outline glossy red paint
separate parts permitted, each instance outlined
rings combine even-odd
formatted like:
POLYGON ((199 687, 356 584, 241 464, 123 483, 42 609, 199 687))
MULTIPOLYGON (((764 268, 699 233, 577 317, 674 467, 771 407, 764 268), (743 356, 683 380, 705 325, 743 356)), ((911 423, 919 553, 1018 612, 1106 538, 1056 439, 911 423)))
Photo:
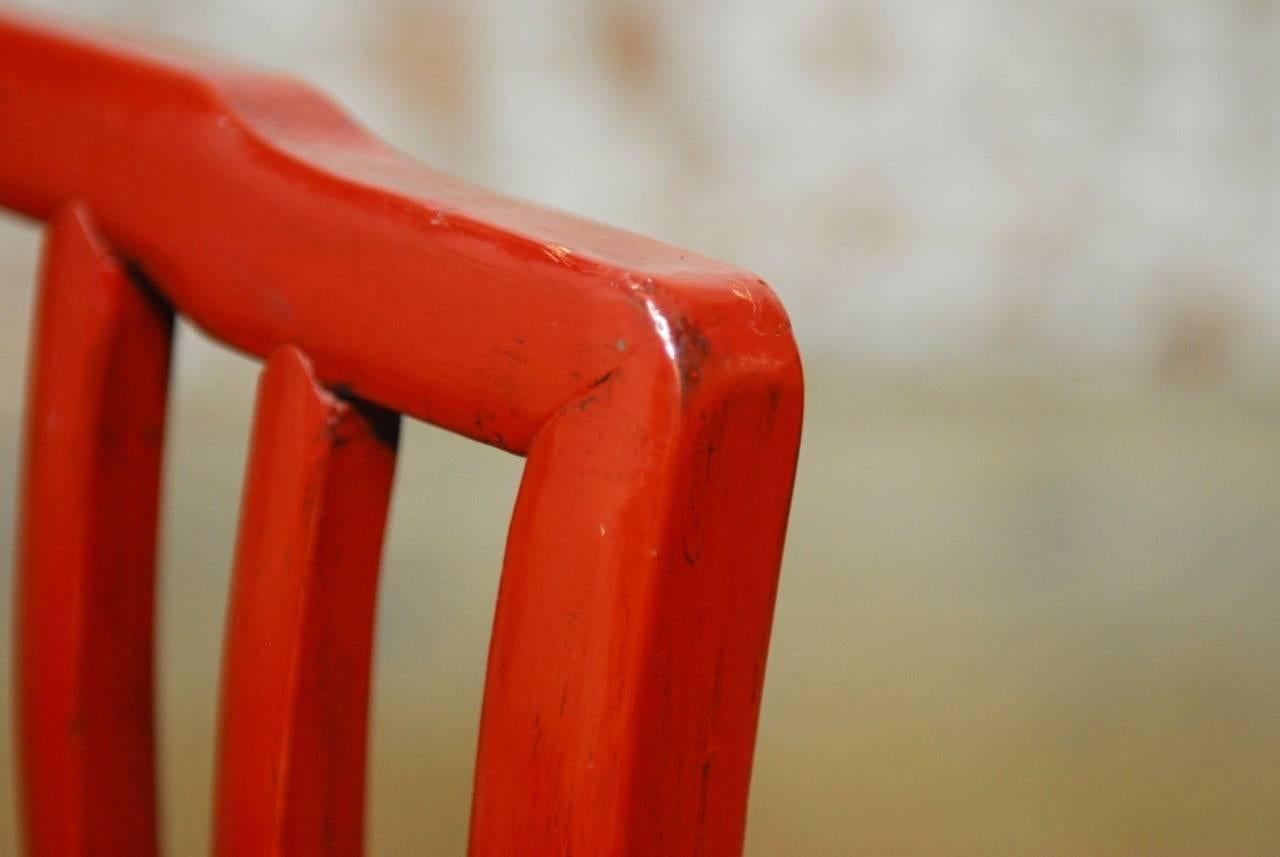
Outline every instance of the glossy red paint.
POLYGON ((17 569, 16 700, 26 853, 35 857, 66 857, 85 854, 148 857, 156 852, 152 679, 153 578, 156 519, 172 324, 169 309, 131 280, 98 239, 83 207, 69 204, 54 216, 47 238, 34 328, 17 569))
MULTIPOLYGON (((0 15, 0 204, 45 219, 68 199, 85 199, 107 241, 177 310, 232 347, 272 360, 264 377, 227 640, 216 833, 220 854, 358 854, 369 609, 391 457, 366 436, 351 453, 312 430, 342 410, 357 428, 360 416, 315 383, 528 457, 510 530, 493 632, 476 772, 470 853, 475 857, 518 855, 722 856, 740 854, 766 651, 800 431, 802 403, 801 367, 785 312, 754 275, 643 238, 499 197, 413 164, 356 127, 322 96, 287 80, 12 15, 0 15), (326 555, 324 545, 348 528, 361 534, 358 558, 326 555), (329 634, 342 641, 343 667, 326 664, 329 634), (261 508, 291 508, 289 522, 262 522, 261 508), (268 653, 270 639, 291 640, 292 661, 268 653), (348 606, 330 588, 338 578, 353 593, 348 606), (324 476, 351 455, 350 477, 324 476), (307 496, 332 512, 302 512, 307 496), (270 569, 268 581, 248 583, 258 566, 270 569), (311 483, 330 486, 321 500, 306 492, 311 483)), ((77 812, 78 793, 35 788, 32 772, 55 748, 40 736, 24 745, 26 805, 49 801, 77 812)))
POLYGON ((213 851, 222 857, 359 854, 362 837, 367 705, 377 572, 394 466, 399 416, 371 406, 345 403, 317 386, 303 354, 290 345, 273 352, 261 377, 235 565, 224 656, 213 851))

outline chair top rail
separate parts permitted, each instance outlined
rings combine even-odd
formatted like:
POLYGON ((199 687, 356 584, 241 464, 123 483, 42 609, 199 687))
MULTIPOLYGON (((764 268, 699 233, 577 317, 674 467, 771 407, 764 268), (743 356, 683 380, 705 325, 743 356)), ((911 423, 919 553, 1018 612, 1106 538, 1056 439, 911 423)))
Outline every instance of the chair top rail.
POLYGON ((361 129, 324 96, 283 76, 248 72, 181 47, 161 46, 0 10, 0 205, 42 221, 69 198, 86 201, 112 247, 182 313, 217 339, 260 357, 289 342, 306 350, 323 382, 478 440, 524 455, 541 425, 641 352, 653 353, 663 394, 687 399, 708 376, 769 375, 799 385, 799 362, 786 314, 764 281, 749 273, 646 238, 476 188, 417 164, 361 129))

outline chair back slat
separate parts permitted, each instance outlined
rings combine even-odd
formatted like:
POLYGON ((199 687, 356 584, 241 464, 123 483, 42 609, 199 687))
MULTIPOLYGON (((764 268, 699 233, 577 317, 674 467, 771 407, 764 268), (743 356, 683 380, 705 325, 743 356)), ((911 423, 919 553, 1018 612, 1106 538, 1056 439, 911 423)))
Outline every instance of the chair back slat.
POLYGON ((214 822, 214 853, 220 857, 268 857, 272 855, 351 857, 360 853, 362 840, 367 709, 375 590, 396 452, 398 416, 343 401, 318 386, 304 356, 294 347, 283 347, 269 358, 260 380, 233 578, 224 652, 214 822))
POLYGON ((55 214, 46 238, 33 338, 17 568, 17 729, 26 853, 32 857, 70 857, 87 854, 150 857, 156 850, 152 651, 154 546, 172 323, 169 310, 132 279, 104 247, 83 207, 72 203, 55 214))

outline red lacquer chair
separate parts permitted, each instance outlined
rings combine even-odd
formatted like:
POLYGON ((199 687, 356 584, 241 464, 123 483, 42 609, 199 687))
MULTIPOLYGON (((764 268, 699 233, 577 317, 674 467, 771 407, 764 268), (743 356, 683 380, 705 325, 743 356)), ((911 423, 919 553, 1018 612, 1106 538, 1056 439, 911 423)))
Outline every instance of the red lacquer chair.
POLYGON ((471 823, 471 855, 726 856, 740 853, 770 623, 801 426, 802 375, 788 321, 776 298, 756 276, 646 239, 500 197, 416 165, 359 129, 325 98, 293 81, 4 12, 0 17, 0 205, 48 224, 32 349, 16 594, 17 737, 23 842, 28 855, 152 855, 157 851, 152 693, 154 549, 172 321, 180 313, 221 342, 263 359, 222 666, 213 842, 217 855, 354 855, 361 851, 370 648, 377 572, 402 414, 527 457, 508 537, 486 677, 471 823))

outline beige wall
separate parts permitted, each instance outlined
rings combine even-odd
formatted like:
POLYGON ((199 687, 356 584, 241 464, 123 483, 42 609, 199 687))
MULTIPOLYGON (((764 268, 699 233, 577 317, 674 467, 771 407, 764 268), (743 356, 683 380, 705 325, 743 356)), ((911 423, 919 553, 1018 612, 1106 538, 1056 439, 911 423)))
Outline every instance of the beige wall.
MULTIPOLYGON (((1280 854, 1274 796, 1280 793, 1280 390, 1272 380, 1280 352, 1280 2, 1100 2, 586 2, 92 2, 38 5, 195 41, 320 82, 382 135, 430 163, 488 185, 672 240, 760 271, 792 310, 810 379, 806 432, 766 693, 748 842, 750 856, 1280 854)), ((371 854, 461 854, 487 628, 520 460, 414 424, 405 434, 382 589, 374 707, 371 854)), ((204 852, 218 646, 256 367, 181 329, 179 338, 162 550, 161 745, 169 854, 204 852)), ((0 553, 9 557, 27 324, 38 236, 33 225, 0 218, 0 553)), ((12 853, 12 746, 0 741, 0 855, 12 853)), ((8 660, 0 668, 0 735, 10 731, 8 660)), ((10 605, 0 598, 0 640, 9 635, 10 605)))
POLYGON ((1269 373, 1280 353, 1280 50, 1280 4, 1271 0, 787 0, 326 0, 36 0, 36 5, 199 43, 319 82, 381 134, 428 162, 490 186, 662 237, 750 267, 775 285, 789 307, 809 352, 910 367, 938 359, 1016 369, 1061 364, 1155 372, 1193 355, 1214 370, 1269 373))

